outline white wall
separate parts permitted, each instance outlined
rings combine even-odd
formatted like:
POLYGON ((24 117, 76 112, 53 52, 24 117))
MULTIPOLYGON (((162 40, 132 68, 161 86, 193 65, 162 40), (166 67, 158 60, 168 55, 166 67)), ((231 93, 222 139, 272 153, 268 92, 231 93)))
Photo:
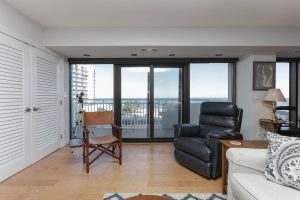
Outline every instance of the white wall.
POLYGON ((65 145, 69 143, 70 135, 70 97, 69 92, 70 82, 69 78, 70 72, 69 64, 66 59, 64 63, 64 92, 63 96, 64 102, 63 101, 64 107, 64 131, 63 142, 65 145))
POLYGON ((241 130, 246 140, 253 139, 259 139, 261 138, 260 134, 261 132, 259 124, 259 119, 264 118, 271 118, 272 114, 272 105, 262 101, 266 92, 266 91, 252 91, 253 67, 253 62, 258 61, 276 61, 276 56, 274 53, 269 55, 250 55, 240 58, 240 60, 237 64, 237 106, 244 109, 243 120, 241 130))
POLYGON ((59 94, 59 99, 62 103, 60 107, 60 130, 62 135, 61 146, 65 146, 65 145, 69 144, 70 136, 69 117, 69 64, 66 58, 61 57, 59 60, 59 77, 60 81, 59 94))
POLYGON ((6 3, 1 0, 0 1, 0 32, 4 33, 17 38, 22 41, 29 43, 38 43, 42 41, 43 31, 43 27, 42 27, 28 18, 21 14, 13 8, 6 3))

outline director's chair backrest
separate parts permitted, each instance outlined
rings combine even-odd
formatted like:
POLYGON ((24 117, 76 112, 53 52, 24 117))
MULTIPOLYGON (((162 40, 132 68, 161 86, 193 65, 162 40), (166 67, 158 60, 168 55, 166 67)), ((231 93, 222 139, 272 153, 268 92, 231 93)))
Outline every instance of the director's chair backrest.
POLYGON ((83 125, 85 126, 96 125, 105 125, 112 124, 113 122, 113 111, 106 111, 102 112, 84 112, 83 118, 84 117, 83 121, 83 125))

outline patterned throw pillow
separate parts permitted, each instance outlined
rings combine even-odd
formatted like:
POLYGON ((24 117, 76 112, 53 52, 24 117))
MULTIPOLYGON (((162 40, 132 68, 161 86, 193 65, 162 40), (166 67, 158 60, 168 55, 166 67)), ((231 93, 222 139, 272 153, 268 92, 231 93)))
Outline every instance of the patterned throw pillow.
POLYGON ((268 180, 284 185, 296 188, 296 189, 300 190, 300 138, 284 136, 274 133, 267 132, 267 138, 269 143, 268 148, 267 159, 267 163, 265 171, 265 175, 268 180))

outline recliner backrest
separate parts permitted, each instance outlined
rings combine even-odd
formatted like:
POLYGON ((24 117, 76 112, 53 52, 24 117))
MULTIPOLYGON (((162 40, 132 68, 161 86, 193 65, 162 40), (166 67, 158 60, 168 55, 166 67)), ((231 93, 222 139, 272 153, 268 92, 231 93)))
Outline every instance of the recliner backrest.
POLYGON ((219 130, 236 131, 240 131, 240 129, 242 118, 242 113, 243 113, 242 109, 238 109, 236 105, 232 103, 228 102, 203 102, 201 105, 201 109, 199 121, 199 125, 201 126, 201 136, 205 137, 205 135, 209 132, 219 130))

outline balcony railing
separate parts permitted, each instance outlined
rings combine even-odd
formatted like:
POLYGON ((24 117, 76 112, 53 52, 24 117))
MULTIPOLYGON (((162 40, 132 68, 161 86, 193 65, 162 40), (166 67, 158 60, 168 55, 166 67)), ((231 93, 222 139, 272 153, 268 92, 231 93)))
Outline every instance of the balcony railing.
MULTIPOLYGON (((146 130, 149 128, 149 103, 147 99, 126 99, 121 99, 121 124, 124 129, 123 134, 124 138, 131 138, 129 137, 138 138, 142 137, 146 138, 149 132, 144 130, 146 130)), ((172 125, 181 121, 181 104, 178 103, 178 99, 166 98, 154 99, 154 127, 156 136, 169 137, 173 137, 173 132, 172 125)), ((83 110, 89 112, 109 111, 114 110, 114 103, 113 99, 85 99, 84 97, 83 110)), ((198 123, 199 121, 200 106, 202 102, 207 101, 227 101, 227 98, 191 98, 190 105, 190 123, 198 123)), ((76 119, 78 120, 76 114, 81 107, 81 104, 78 104, 76 99, 74 97, 72 100, 72 120, 73 134, 76 133, 79 138, 82 131, 77 131, 76 124, 76 119)), ((277 110, 277 116, 285 120, 288 120, 288 111, 284 110, 277 110)))
MULTIPOLYGON (((137 128, 140 126, 145 127, 149 122, 149 104, 147 99, 122 99, 121 102, 122 115, 121 122, 123 127, 133 127, 137 128)), ((171 110, 179 112, 179 108, 180 104, 178 104, 178 99, 156 99, 154 103, 154 116, 155 124, 160 124, 164 113, 167 113, 171 110)), ((92 112, 107 111, 114 110, 113 105, 113 99, 85 99, 83 105, 83 110, 87 112, 92 112)), ((76 114, 78 112, 80 104, 79 105, 74 97, 72 100, 72 121, 73 127, 75 126, 76 114)))
MULTIPOLYGON (((149 124, 149 104, 147 99, 137 99, 127 98, 121 100, 121 111, 122 115, 121 120, 122 125, 124 128, 128 127, 132 127, 136 128, 143 127, 143 128, 149 124)), ((178 99, 172 98, 159 98, 154 100, 154 122, 155 126, 167 127, 171 128, 174 121, 180 121, 181 111, 181 105, 178 101, 178 99)), ((113 105, 113 99, 84 99, 83 110, 88 112, 107 111, 114 110, 113 105)), ((201 103, 205 101, 227 101, 227 98, 192 98, 190 104, 191 102, 191 117, 196 119, 196 123, 199 119, 199 111, 201 103)), ((73 127, 75 126, 76 114, 78 111, 80 105, 79 105, 74 97, 72 100, 72 123, 73 127)))

